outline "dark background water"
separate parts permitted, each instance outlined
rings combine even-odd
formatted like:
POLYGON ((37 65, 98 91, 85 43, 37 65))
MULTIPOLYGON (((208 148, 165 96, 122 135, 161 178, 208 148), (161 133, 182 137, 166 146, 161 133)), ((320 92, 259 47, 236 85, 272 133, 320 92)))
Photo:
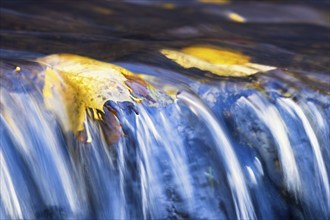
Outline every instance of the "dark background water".
POLYGON ((254 2, 246 1, 223 4, 207 4, 194 1, 111 1, 13 1, 1 1, 0 26, 1 56, 7 58, 9 54, 14 55, 16 51, 47 54, 58 53, 73 53, 110 61, 134 54, 140 55, 130 59, 141 59, 147 62, 156 62, 161 65, 156 56, 151 59, 142 55, 166 47, 180 47, 194 43, 208 43, 240 50, 251 55, 256 61, 275 66, 317 70, 329 72, 328 58, 330 49, 329 42, 330 37, 329 28, 329 2, 325 1, 295 2, 281 1, 269 1, 254 2), (246 18, 247 23, 236 23, 227 18, 227 12, 234 12, 246 18))

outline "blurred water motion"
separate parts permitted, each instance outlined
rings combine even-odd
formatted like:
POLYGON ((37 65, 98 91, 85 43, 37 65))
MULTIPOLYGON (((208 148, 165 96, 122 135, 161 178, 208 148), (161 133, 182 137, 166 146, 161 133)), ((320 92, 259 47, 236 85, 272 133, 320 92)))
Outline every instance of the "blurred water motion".
POLYGON ((321 1, 305 2, 234 2, 221 0, 175 1, 119 1, 71 1, 1 1, 0 22, 1 141, 0 146, 0 219, 330 219, 330 189, 329 185, 330 159, 330 70, 329 61, 330 42, 329 3, 321 1), (87 58, 82 58, 72 55, 62 55, 70 65, 66 66, 55 59, 44 56, 60 53, 78 54, 87 58), (102 88, 114 78, 120 87, 102 88), (99 102, 86 101, 87 98, 96 98, 99 102), (78 120, 77 130, 71 123, 78 120), (78 109, 83 114, 72 114, 78 109), (52 100, 46 99, 51 92, 52 100))

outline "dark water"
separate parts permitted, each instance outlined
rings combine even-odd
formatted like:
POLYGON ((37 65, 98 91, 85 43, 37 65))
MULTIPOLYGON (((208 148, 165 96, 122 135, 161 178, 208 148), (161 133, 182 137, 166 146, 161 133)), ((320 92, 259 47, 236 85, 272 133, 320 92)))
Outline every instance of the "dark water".
MULTIPOLYGON (((1 1, 0 24, 1 89, 0 212, 0 219, 330 219, 330 199, 329 181, 330 163, 330 130, 329 126, 330 108, 330 54, 329 3, 320 1, 290 3, 277 1, 216 3, 189 1, 166 2, 160 1, 39 1, 1 1), (42 90, 45 76, 44 66, 35 62, 36 58, 59 53, 71 53, 116 64, 144 77, 160 92, 170 88, 175 94, 166 96, 170 103, 156 107, 135 103, 134 110, 118 109, 117 116, 125 135, 116 143, 109 143, 100 123, 89 118, 87 122, 93 139, 91 143, 80 142, 75 135, 65 130, 64 125, 69 123, 44 107, 42 90), (184 68, 158 52, 167 48, 178 50, 191 45, 209 45, 238 52, 249 57, 251 62, 276 67, 276 69, 248 77, 235 78, 220 76, 195 68, 184 68), (231 17, 232 13, 244 18, 243 22, 231 17)), ((57 112, 66 112, 62 106, 56 106, 57 112)))

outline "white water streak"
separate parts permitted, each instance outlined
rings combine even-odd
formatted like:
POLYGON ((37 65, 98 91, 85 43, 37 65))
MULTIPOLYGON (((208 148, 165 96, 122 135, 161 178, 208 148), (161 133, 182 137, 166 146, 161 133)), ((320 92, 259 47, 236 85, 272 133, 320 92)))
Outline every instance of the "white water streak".
POLYGON ((330 209, 330 196, 329 181, 326 169, 322 155, 319 143, 316 135, 309 121, 300 106, 298 105, 290 99, 284 98, 279 98, 278 101, 285 109, 289 109, 295 113, 296 117, 298 117, 300 121, 301 121, 312 148, 317 164, 318 169, 323 185, 326 195, 328 208, 330 209))
POLYGON ((250 181, 255 185, 257 185, 257 179, 253 170, 250 166, 246 166, 246 168, 250 177, 250 181))
POLYGON ((203 120, 211 133, 217 148, 218 153, 220 154, 223 160, 227 170, 227 175, 228 181, 230 185, 236 211, 236 214, 239 219, 256 219, 253 205, 248 191, 240 165, 234 151, 228 138, 223 129, 207 106, 197 97, 185 91, 181 91, 176 97, 183 102, 199 117, 203 120))
POLYGON ((322 129, 324 129, 328 126, 327 125, 324 120, 325 116, 321 114, 317 107, 316 107, 314 103, 310 102, 307 102, 308 106, 313 114, 314 117, 316 118, 318 126, 322 129))
POLYGON ((64 158, 59 148, 60 144, 57 140, 47 117, 41 110, 38 103, 33 98, 26 94, 6 93, 2 100, 5 104, 5 106, 12 106, 13 109, 21 109, 30 113, 30 117, 29 121, 31 128, 28 128, 21 125, 22 121, 16 114, 16 112, 5 109, 3 112, 7 124, 11 134, 15 136, 18 148, 25 157, 28 158, 30 168, 33 172, 34 178, 38 179, 38 183, 43 190, 43 196, 50 205, 58 205, 58 196, 55 190, 49 188, 50 180, 43 178, 39 179, 41 173, 46 176, 49 176, 48 171, 43 166, 45 162, 40 159, 39 164, 35 162, 38 157, 39 150, 44 150, 50 154, 53 163, 59 178, 66 197, 72 211, 77 213, 78 209, 78 200, 72 179, 64 162, 64 158), (41 138, 42 143, 46 143, 42 149, 36 149, 30 138, 25 136, 30 134, 34 132, 41 138), (42 135, 40 135, 35 131, 42 131, 42 135))
POLYGON ((284 180, 288 190, 292 192, 297 196, 301 189, 301 181, 293 151, 288 136, 288 131, 286 126, 280 114, 274 105, 268 104, 257 95, 252 95, 247 98, 243 97, 238 100, 238 104, 243 104, 248 106, 253 109, 258 117, 266 124, 274 139, 278 148, 278 152, 281 165, 283 170, 284 180))
MULTIPOLYGON (((140 163, 142 192, 142 200, 144 205, 145 213, 147 208, 152 204, 153 199, 162 194, 161 192, 162 188, 157 188, 162 186, 157 177, 159 175, 154 173, 157 169, 155 170, 157 161, 154 160, 153 151, 153 147, 158 146, 162 146, 170 160, 172 170, 171 170, 175 178, 174 179, 178 187, 179 191, 187 200, 188 205, 191 209, 193 201, 193 188, 191 184, 190 177, 185 159, 185 153, 183 149, 181 149, 183 145, 180 141, 181 140, 164 137, 163 134, 169 134, 173 133, 173 129, 165 115, 161 111, 159 114, 163 131, 158 130, 155 123, 143 107, 139 107, 139 115, 137 118, 137 137, 142 155, 143 163, 140 163), (157 141, 153 142, 153 137, 157 141)), ((177 132, 175 136, 179 138, 179 134, 177 132)))
POLYGON ((120 193, 120 204, 121 202, 120 211, 120 219, 126 219, 125 210, 126 203, 125 194, 125 176, 126 166, 124 154, 124 144, 121 142, 120 141, 119 148, 118 158, 119 160, 119 175, 120 193))
POLYGON ((0 148, 0 191, 1 199, 4 205, 4 207, 9 216, 13 219, 23 219, 22 211, 21 208, 18 197, 15 190, 15 187, 11 178, 11 175, 6 162, 4 158, 2 150, 0 148))
MULTIPOLYGON (((172 171, 175 173, 176 178, 175 178, 178 183, 183 189, 185 193, 185 196, 188 197, 188 201, 192 203, 193 189, 193 188, 190 181, 190 177, 186 163, 185 158, 185 153, 182 149, 183 144, 178 142, 180 138, 179 134, 176 134, 177 138, 164 138, 163 141, 164 146, 166 151, 170 158, 172 164, 171 168, 172 167, 176 168, 172 171)), ((161 120, 163 127, 164 125, 165 133, 169 134, 173 133, 173 128, 170 127, 170 124, 162 112, 160 112, 161 120)))
POLYGON ((153 191, 153 186, 157 186, 157 184, 154 180, 154 176, 152 170, 152 166, 149 159, 149 153, 151 149, 147 148, 151 145, 151 135, 147 126, 145 119, 141 117, 137 117, 136 123, 137 139, 140 147, 141 157, 139 163, 140 177, 141 191, 142 203, 143 215, 144 219, 147 219, 147 212, 150 207, 152 210, 152 196, 155 195, 153 191))

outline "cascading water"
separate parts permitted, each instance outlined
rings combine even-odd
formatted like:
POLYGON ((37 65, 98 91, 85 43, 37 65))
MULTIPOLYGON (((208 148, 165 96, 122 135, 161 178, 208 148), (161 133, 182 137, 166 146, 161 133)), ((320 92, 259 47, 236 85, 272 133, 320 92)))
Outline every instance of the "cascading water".
MULTIPOLYGON (((303 207, 312 207, 307 212, 314 213, 320 211, 324 217, 328 215, 329 199, 328 169, 325 160, 329 157, 327 149, 324 148, 327 136, 324 132, 329 132, 323 116, 326 112, 318 110, 319 129, 314 131, 306 114, 312 113, 311 108, 317 108, 316 103, 310 102, 303 109, 290 98, 277 97, 274 105, 266 101, 266 96, 255 92, 250 95, 251 91, 240 91, 244 96, 237 95, 237 88, 232 87, 233 82, 221 82, 218 87, 192 83, 191 86, 199 95, 194 94, 178 86, 177 101, 162 107, 150 107, 139 104, 135 105, 137 113, 122 111, 118 112, 125 136, 114 146, 107 144, 99 125, 89 118, 87 123, 93 141, 89 144, 83 144, 62 133, 55 116, 43 108, 40 97, 25 92, 15 93, 2 88, 2 101, 1 184, 1 215, 7 218, 74 218, 125 219, 148 218, 158 219, 163 217, 188 218, 192 217, 212 219, 237 218, 241 219, 276 218, 290 215, 290 210, 284 211, 289 198, 303 207), (224 96, 230 97, 232 95, 236 96, 229 106, 220 106, 224 96), (286 198, 277 193, 279 187, 293 197, 286 198), (295 133, 304 134, 301 145, 297 144, 299 135, 295 133), (306 167, 314 164, 315 172, 306 171, 306 167), (301 147, 309 149, 302 160, 301 147), (231 112, 229 117, 222 118, 222 112, 231 112), (29 119, 20 113, 24 111, 29 112, 29 119), (301 127, 294 132, 290 132, 293 126, 301 127), (250 147, 244 146, 247 137, 250 147), (240 133, 235 139, 232 133, 240 133), (227 123, 232 117, 234 123, 227 123), (309 113, 305 113, 305 108, 309 109, 309 113), (276 210, 283 210, 276 214, 276 210)), ((303 215, 296 206, 296 215, 303 215)), ((60 105, 60 111, 64 111, 60 105)))
POLYGON ((0 70, 0 131, 0 219, 119 219, 303 219, 330 219, 330 126, 330 84, 328 58, 329 23, 321 3, 311 7, 307 4, 280 5, 276 3, 236 2, 224 4, 220 1, 171 2, 147 1, 125 1, 118 3, 99 1, 92 2, 82 1, 76 5, 67 2, 55 1, 51 3, 52 11, 43 2, 37 5, 4 1, 0 16, 1 21, 0 70))
MULTIPOLYGON (((304 112, 298 104, 289 99, 285 98, 280 98, 279 100, 280 106, 286 110, 293 118, 297 120, 299 119, 305 131, 305 133, 309 141, 309 144, 312 149, 316 166, 315 170, 318 174, 318 179, 314 182, 317 182, 319 186, 313 189, 317 189, 320 201, 321 201, 320 206, 323 211, 330 210, 330 197, 329 184, 328 173, 327 173, 319 142, 313 129, 311 125, 304 112)), ((321 121, 321 128, 323 126, 321 121)))
POLYGON ((298 194, 300 190, 300 179, 296 162, 289 140, 288 135, 288 130, 285 125, 283 120, 278 112, 275 107, 269 104, 264 104, 262 100, 257 95, 252 95, 251 97, 245 98, 244 97, 238 100, 238 105, 245 105, 253 109, 256 113, 258 118, 265 123, 267 128, 269 128, 270 132, 277 143, 276 144, 278 147, 278 152, 281 164, 283 170, 284 180, 287 186, 288 190, 292 190, 294 194, 298 194))
POLYGON ((236 212, 237 217, 241 219, 254 219, 255 215, 252 203, 243 176, 242 172, 237 159, 232 149, 232 147, 224 130, 218 123, 216 119, 203 103, 196 97, 192 95, 185 91, 181 91, 177 96, 179 100, 181 100, 189 106, 193 112, 197 115, 203 120, 210 131, 214 140, 219 155, 222 159, 225 165, 228 181, 230 185, 235 206, 236 212))

